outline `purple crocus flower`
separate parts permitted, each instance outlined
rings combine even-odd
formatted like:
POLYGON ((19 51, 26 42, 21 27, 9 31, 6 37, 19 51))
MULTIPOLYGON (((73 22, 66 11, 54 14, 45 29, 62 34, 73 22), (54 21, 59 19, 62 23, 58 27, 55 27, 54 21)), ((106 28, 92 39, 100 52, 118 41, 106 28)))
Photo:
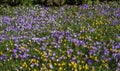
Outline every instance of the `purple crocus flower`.
POLYGON ((104 53, 105 55, 109 54, 109 51, 106 49, 104 49, 104 53))
POLYGON ((29 56, 28 55, 25 51, 23 54, 19 54, 20 59, 21 58, 25 58, 29 56))
POLYGON ((4 22, 7 24, 10 24, 11 19, 9 17, 5 16, 4 18, 4 22))
POLYGON ((80 45, 84 46, 85 44, 85 42, 84 41, 80 41, 80 45))
POLYGON ((88 60, 88 64, 92 64, 93 61, 90 59, 88 60))
POLYGON ((16 53, 18 51, 15 49, 13 49, 13 53, 16 53))

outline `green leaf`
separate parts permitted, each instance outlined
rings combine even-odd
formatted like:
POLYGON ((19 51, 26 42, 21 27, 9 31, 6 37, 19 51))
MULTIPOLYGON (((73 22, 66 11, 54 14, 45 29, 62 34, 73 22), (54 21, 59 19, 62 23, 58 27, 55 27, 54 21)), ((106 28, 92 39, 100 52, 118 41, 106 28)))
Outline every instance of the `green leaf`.
POLYGON ((59 6, 64 5, 66 1, 67 0, 54 0, 54 3, 59 6))
POLYGON ((53 0, 47 0, 46 3, 46 5, 53 5, 53 0))

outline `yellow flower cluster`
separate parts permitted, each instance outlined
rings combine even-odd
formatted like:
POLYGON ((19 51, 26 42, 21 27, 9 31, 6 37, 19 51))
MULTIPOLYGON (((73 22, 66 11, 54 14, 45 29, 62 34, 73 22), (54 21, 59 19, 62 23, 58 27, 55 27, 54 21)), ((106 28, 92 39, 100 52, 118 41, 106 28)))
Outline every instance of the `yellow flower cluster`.
POLYGON ((30 59, 30 63, 38 64, 40 62, 38 60, 34 59, 30 59))
POLYGON ((27 68, 28 66, 26 62, 23 62, 22 67, 23 67, 27 68))

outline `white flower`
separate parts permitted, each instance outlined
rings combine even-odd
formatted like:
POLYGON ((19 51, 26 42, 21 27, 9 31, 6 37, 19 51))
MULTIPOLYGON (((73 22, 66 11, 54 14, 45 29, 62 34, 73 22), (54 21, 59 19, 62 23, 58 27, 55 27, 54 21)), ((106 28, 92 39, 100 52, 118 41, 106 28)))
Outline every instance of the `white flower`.
POLYGON ((24 67, 21 67, 23 66, 19 67, 21 69, 24 67))
POLYGON ((52 63, 51 65, 50 63, 50 68, 53 69, 52 63))

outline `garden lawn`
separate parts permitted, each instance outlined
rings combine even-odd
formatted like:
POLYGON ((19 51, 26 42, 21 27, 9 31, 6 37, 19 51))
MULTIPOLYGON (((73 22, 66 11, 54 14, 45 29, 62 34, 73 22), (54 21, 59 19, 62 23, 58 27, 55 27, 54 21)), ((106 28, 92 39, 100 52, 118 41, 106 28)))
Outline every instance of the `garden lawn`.
POLYGON ((120 70, 120 6, 116 3, 111 3, 109 4, 100 4, 92 6, 91 5, 75 6, 70 6, 66 5, 61 7, 42 7, 37 5, 35 6, 29 6, 10 7, 5 8, 1 9, 4 10, 3 15, 0 15, 0 71, 115 71, 120 70))

